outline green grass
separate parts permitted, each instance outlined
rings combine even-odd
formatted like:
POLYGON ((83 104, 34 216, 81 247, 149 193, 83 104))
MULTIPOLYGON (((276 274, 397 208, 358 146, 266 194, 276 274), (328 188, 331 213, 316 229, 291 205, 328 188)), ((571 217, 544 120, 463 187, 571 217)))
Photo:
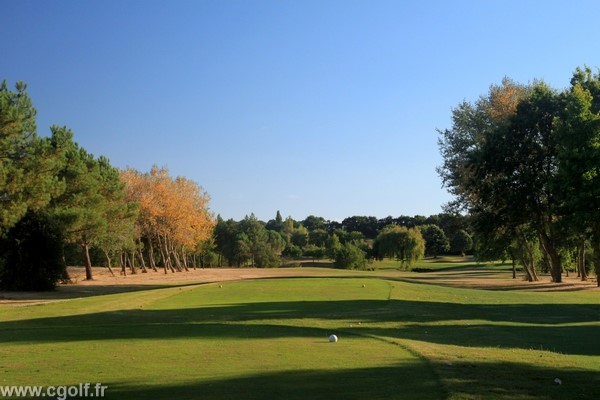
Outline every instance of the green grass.
MULTIPOLYGON (((455 270, 467 268, 498 269, 500 263, 480 263, 473 259, 468 258, 445 256, 441 256, 436 258, 429 258, 418 260, 406 270, 421 269, 434 271, 449 270, 455 270)), ((378 270, 404 270, 405 268, 399 261, 391 259, 385 259, 381 261, 375 261, 368 266, 378 270)), ((502 269, 506 269, 510 267, 506 264, 502 265, 502 269)))
POLYGON ((600 397, 600 302, 597 291, 548 293, 483 291, 401 282, 366 275, 354 277, 269 279, 157 289, 71 300, 36 306, 0 308, 0 385, 73 385, 84 382, 108 384, 107 398, 150 399, 422 399, 596 399, 600 397), (339 343, 328 343, 327 336, 333 332, 340 337, 339 343), (554 384, 555 377, 562 379, 562 385, 554 384))

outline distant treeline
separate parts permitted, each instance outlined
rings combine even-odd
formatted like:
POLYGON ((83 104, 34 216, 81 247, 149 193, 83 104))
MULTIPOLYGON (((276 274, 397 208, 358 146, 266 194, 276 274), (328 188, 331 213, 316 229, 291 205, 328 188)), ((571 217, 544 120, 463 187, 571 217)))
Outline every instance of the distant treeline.
POLYGON ((239 221, 231 219, 225 220, 218 216, 213 239, 207 242, 201 256, 202 266, 244 266, 267 267, 280 265, 281 258, 294 259, 307 258, 315 260, 327 258, 335 261, 337 266, 343 268, 365 268, 369 259, 395 258, 405 265, 409 265, 415 260, 425 255, 434 256, 445 253, 463 254, 472 249, 473 243, 471 236, 468 232, 469 226, 468 217, 459 215, 441 214, 430 216, 412 216, 388 217, 381 219, 371 216, 354 216, 346 218, 341 222, 326 220, 322 217, 310 216, 298 222, 291 217, 284 219, 278 211, 274 219, 264 222, 251 215, 239 221))

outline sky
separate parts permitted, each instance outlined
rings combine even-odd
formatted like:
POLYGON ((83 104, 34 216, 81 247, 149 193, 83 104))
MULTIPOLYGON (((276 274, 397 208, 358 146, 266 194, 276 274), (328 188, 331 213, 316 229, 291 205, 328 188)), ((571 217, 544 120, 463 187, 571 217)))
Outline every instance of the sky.
POLYGON ((172 176, 183 176, 201 185, 211 197, 210 210, 226 219, 240 219, 251 213, 264 221, 274 218, 277 211, 301 221, 310 214, 338 221, 353 215, 388 216, 438 214, 451 198, 435 170, 442 163, 438 147, 438 130, 451 127, 451 110, 463 101, 474 101, 505 76, 524 84, 540 78, 559 90, 566 87, 577 66, 600 67, 599 1, 507 0, 440 1, 328 0, 84 0, 0 0, 0 76, 13 88, 16 81, 25 81, 37 112, 38 134, 48 136, 52 125, 68 126, 74 133, 74 140, 95 156, 106 155, 115 167, 149 171, 152 165, 168 168, 172 176))

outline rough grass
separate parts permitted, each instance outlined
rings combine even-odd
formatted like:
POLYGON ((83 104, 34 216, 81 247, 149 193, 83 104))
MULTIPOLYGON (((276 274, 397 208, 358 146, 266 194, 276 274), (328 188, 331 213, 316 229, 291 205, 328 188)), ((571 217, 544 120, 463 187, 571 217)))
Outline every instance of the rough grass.
POLYGON ((248 399, 280 398, 301 399, 593 399, 600 398, 600 302, 598 290, 549 293, 475 290, 401 281, 375 273, 358 277, 277 278, 164 288, 86 298, 35 306, 0 308, 0 385, 70 385, 85 382, 108 384, 107 398, 248 399), (333 332, 340 337, 339 343, 329 344, 326 337, 333 332))

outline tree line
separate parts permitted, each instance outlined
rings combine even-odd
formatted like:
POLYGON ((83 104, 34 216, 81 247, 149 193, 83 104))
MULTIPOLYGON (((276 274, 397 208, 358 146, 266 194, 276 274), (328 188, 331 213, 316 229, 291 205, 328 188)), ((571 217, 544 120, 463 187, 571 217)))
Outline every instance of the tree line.
MULTIPOLYGON (((200 266, 238 266, 279 267, 282 258, 331 258, 341 268, 364 268, 368 259, 394 256, 407 266, 424 253, 436 255, 448 251, 452 241, 448 237, 470 238, 464 218, 448 215, 383 218, 356 216, 344 219, 341 223, 314 216, 298 222, 289 217, 284 220, 279 212, 273 220, 261 222, 253 214, 240 221, 216 219, 209 209, 210 196, 197 184, 183 177, 171 177, 167 169, 154 166, 147 172, 115 168, 105 156, 96 157, 75 142, 73 132, 66 127, 52 126, 48 137, 38 136, 35 109, 23 83, 19 81, 12 91, 4 80, 0 87, 0 288, 12 290, 51 290, 60 280, 69 281, 66 265, 85 265, 86 279, 93 279, 92 265, 104 265, 113 275, 115 266, 124 274, 161 270, 165 273, 182 271, 200 266)), ((466 248, 463 240, 457 251, 463 252, 466 248)))
POLYGON ((215 221, 208 208, 209 196, 195 183, 182 177, 172 178, 164 168, 153 167, 149 173, 143 173, 130 169, 122 171, 112 166, 106 157, 95 157, 73 141, 73 133, 66 127, 52 126, 48 138, 37 135, 36 111, 26 91, 26 84, 18 81, 13 92, 4 80, 0 87, 0 288, 12 290, 50 290, 61 280, 69 280, 66 268, 68 258, 74 248, 78 248, 86 273, 86 279, 93 279, 92 260, 90 253, 102 253, 111 272, 111 264, 116 261, 121 265, 121 272, 162 268, 166 271, 180 271, 188 268, 204 242, 211 236, 215 221))
POLYGON ((452 112, 452 127, 440 131, 439 145, 444 163, 437 169, 445 185, 456 199, 448 205, 448 210, 466 212, 471 216, 473 229, 481 248, 480 257, 496 258, 505 253, 522 265, 530 282, 537 280, 537 272, 541 266, 549 271, 554 282, 561 282, 563 273, 574 267, 583 281, 587 279, 590 255, 597 275, 600 271, 600 75, 586 67, 575 69, 567 89, 558 90, 539 80, 524 85, 505 78, 500 85, 492 85, 487 93, 474 102, 462 102, 452 112))
POLYGON ((251 215, 240 221, 215 219, 208 207, 210 197, 199 185, 183 177, 171 178, 165 168, 154 167, 148 172, 115 169, 106 157, 95 157, 73 141, 73 133, 66 127, 52 126, 48 138, 37 135, 36 112, 22 82, 17 83, 12 91, 4 81, 0 86, 0 288, 9 289, 49 289, 62 279, 67 280, 66 266, 77 248, 88 279, 93 279, 92 264, 103 263, 113 272, 112 265, 118 264, 122 274, 161 269, 166 273, 202 266, 278 266, 282 258, 332 258, 340 268, 364 268, 366 260, 392 256, 407 266, 424 254, 434 256, 448 252, 463 253, 472 249, 479 259, 510 259, 521 264, 528 280, 535 281, 539 270, 549 271, 554 282, 561 282, 563 273, 573 270, 585 281, 592 264, 598 276, 600 269, 600 75, 587 67, 575 69, 568 88, 559 91, 538 80, 524 85, 506 78, 474 102, 462 102, 452 112, 452 127, 440 131, 439 146, 444 162, 437 170, 443 182, 455 198, 441 215, 388 218, 353 216, 336 223, 313 215, 300 222, 278 215, 265 223, 251 215))
POLYGON ((201 258, 202 266, 272 267, 281 265, 282 259, 310 259, 314 260, 327 259, 334 260, 337 267, 344 268, 361 269, 366 268, 368 260, 388 258, 397 259, 403 266, 408 266, 425 255, 434 257, 451 252, 461 255, 473 248, 473 240, 469 232, 469 218, 460 215, 442 214, 427 217, 413 216, 388 217, 381 219, 371 216, 357 216, 349 217, 339 222, 312 215, 300 221, 296 221, 290 216, 284 219, 278 210, 275 218, 265 222, 259 220, 252 214, 239 221, 231 219, 225 220, 218 215, 213 238, 205 243, 201 258))

